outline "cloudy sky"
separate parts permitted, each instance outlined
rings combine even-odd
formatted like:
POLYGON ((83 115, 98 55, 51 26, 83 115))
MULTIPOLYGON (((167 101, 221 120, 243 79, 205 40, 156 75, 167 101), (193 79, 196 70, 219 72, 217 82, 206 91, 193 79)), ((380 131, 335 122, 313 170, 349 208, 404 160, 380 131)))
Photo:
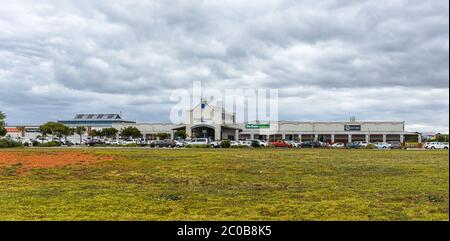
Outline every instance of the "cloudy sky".
POLYGON ((269 0, 179 1, 166 0, 162 1, 95 1, 89 0, 59 1, 1 1, 0 9, 0 110, 8 114, 7 123, 39 123, 50 120, 71 118, 75 113, 105 113, 122 111, 127 118, 138 121, 149 122, 168 121, 170 109, 175 103, 168 98, 172 89, 192 89, 192 81, 201 80, 205 87, 228 88, 279 88, 279 106, 280 120, 347 120, 352 114, 360 120, 404 120, 409 131, 449 131, 449 4, 448 0, 416 1, 385 0, 369 1, 350 0, 298 1, 269 0))

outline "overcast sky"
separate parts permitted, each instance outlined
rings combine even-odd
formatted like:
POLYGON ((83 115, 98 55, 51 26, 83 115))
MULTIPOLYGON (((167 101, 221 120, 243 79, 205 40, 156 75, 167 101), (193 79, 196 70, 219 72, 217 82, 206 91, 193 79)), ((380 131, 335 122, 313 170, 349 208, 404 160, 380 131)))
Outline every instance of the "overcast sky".
POLYGON ((179 88, 192 88, 192 81, 201 80, 206 87, 229 88, 279 88, 279 112, 281 120, 347 120, 352 114, 360 120, 404 120, 409 131, 449 131, 449 2, 445 0, 398 1, 394 0, 361 1, 357 0, 311 1, 254 0, 194 1, 111 1, 76 0, 72 1, 25 1, 15 0, 0 2, 0 110, 7 113, 7 123, 39 123, 51 120, 72 118, 75 113, 114 113, 122 111, 128 119, 145 122, 168 122, 170 109, 175 103, 169 100, 170 91, 179 88))

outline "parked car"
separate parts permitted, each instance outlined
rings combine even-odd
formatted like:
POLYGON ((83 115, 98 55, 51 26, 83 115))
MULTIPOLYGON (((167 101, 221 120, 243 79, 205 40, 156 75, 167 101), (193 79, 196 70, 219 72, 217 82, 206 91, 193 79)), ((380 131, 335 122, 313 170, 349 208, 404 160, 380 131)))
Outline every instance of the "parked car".
POLYGON ((119 139, 114 139, 110 141, 109 144, 110 145, 121 145, 122 143, 123 142, 119 139))
POLYGON ((285 141, 292 146, 294 148, 300 148, 301 143, 293 141, 285 141))
POLYGON ((120 140, 120 145, 125 145, 136 144, 136 141, 134 140, 122 140, 121 142, 120 140))
POLYGON ((391 149, 391 144, 382 142, 378 142, 380 143, 375 143, 375 147, 378 149, 391 149))
POLYGON ((210 141, 210 146, 214 148, 220 148, 221 146, 221 141, 212 141, 211 143, 210 141))
POLYGON ((271 144, 271 145, 275 147, 281 147, 292 148, 292 145, 287 142, 283 141, 274 141, 269 143, 271 144))
POLYGON ((86 144, 89 146, 92 146, 104 144, 104 142, 102 140, 98 139, 91 139, 89 140, 88 140, 86 144))
POLYGON ((69 140, 72 144, 73 145, 81 145, 80 139, 71 139, 69 140))
POLYGON ((188 144, 193 145, 207 145, 209 142, 210 141, 206 138, 195 138, 191 139, 188 143, 188 144))
POLYGON ((167 147, 169 148, 176 147, 176 142, 174 140, 168 139, 164 139, 166 140, 157 140, 155 143, 155 147, 167 147))
POLYGON ((402 149, 403 147, 401 143, 399 142, 387 142, 390 144, 390 148, 393 149, 402 149))
POLYGON ((267 147, 268 145, 269 144, 265 141, 257 139, 252 139, 254 140, 248 140, 251 142, 255 142, 253 141, 257 142, 260 147, 267 147))
POLYGON ((185 141, 181 140, 177 140, 173 141, 175 142, 175 147, 176 147, 180 148, 185 146, 185 141))
POLYGON ((250 140, 246 140, 244 141, 240 141, 240 144, 244 146, 252 147, 252 141, 250 140))
POLYGON ((41 144, 49 142, 48 141, 48 139, 41 137, 37 138, 36 137, 35 141, 41 144))
POLYGON ((344 148, 345 146, 345 144, 341 142, 339 142, 332 144, 331 147, 334 148, 344 148))
POLYGON ((366 147, 370 144, 368 142, 364 141, 358 141, 358 142, 361 148, 362 147, 366 147))
POLYGON ((230 141, 230 146, 239 146, 242 144, 238 141, 230 141))
POLYGON ((361 142, 352 142, 347 144, 347 148, 360 148, 362 147, 361 142))
POLYGON ((143 147, 148 145, 148 141, 145 139, 141 138, 141 140, 140 138, 137 144, 143 147))
POLYGON ((321 148, 322 147, 330 147, 330 144, 326 142, 319 142, 321 148))
POLYGON ((427 149, 449 149, 449 143, 447 142, 428 142, 424 144, 424 148, 427 149))
POLYGON ((321 146, 320 142, 314 141, 305 141, 307 142, 302 142, 301 147, 302 148, 316 148, 321 147, 321 146))
POLYGON ((64 140, 63 140, 62 144, 67 146, 71 146, 76 144, 71 140, 66 139, 64 140))

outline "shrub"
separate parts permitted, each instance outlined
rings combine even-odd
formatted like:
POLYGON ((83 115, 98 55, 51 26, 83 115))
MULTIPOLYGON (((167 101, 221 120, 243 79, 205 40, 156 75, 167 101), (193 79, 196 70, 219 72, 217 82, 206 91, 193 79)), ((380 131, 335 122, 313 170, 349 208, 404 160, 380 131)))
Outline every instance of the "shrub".
POLYGON ((364 148, 367 149, 377 149, 377 147, 373 144, 369 144, 364 148))
POLYGON ((38 145, 36 146, 43 147, 54 147, 61 146, 61 143, 60 142, 52 141, 51 142, 43 143, 38 143, 38 145))
POLYGON ((404 146, 406 148, 421 148, 423 147, 422 143, 419 143, 415 142, 417 143, 407 142, 409 143, 405 143, 404 146))
POLYGON ((231 148, 248 148, 248 146, 246 145, 233 145, 235 146, 231 146, 231 148))
POLYGON ((221 143, 221 147, 224 148, 230 148, 231 145, 229 140, 223 140, 221 143))
POLYGON ((205 144, 199 144, 193 145, 190 144, 185 146, 187 148, 209 148, 212 146, 205 144))
POLYGON ((171 201, 177 201, 182 199, 181 195, 177 194, 161 194, 159 197, 160 200, 171 201))
POLYGON ((18 142, 12 140, 2 139, 0 141, 0 148, 5 148, 18 147, 22 145, 18 142))
POLYGON ((258 141, 254 140, 251 142, 251 146, 255 148, 257 148, 261 147, 258 141))

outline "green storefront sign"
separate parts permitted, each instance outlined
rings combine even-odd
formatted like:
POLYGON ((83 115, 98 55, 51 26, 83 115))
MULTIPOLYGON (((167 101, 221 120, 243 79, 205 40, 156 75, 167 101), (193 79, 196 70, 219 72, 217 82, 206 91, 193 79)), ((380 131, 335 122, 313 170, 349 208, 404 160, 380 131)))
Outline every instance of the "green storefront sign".
POLYGON ((270 124, 246 124, 245 127, 247 129, 257 129, 270 128, 270 124))

